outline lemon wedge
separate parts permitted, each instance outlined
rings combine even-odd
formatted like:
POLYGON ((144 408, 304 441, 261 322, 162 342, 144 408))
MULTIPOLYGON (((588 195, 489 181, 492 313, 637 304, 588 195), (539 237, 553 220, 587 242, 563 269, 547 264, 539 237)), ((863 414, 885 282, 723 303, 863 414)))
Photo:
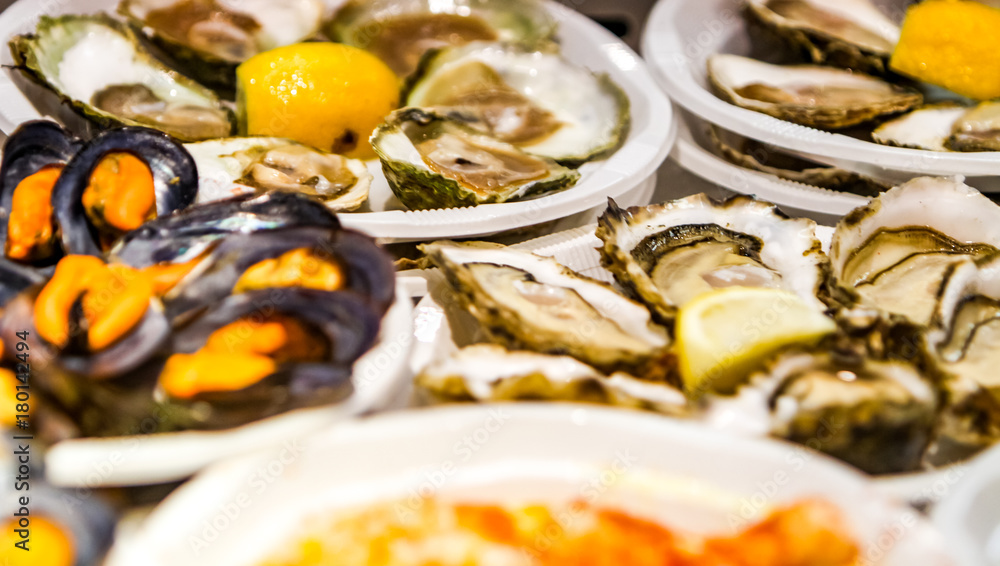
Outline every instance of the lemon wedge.
POLYGON ((831 318, 817 311, 793 293, 767 288, 730 287, 700 295, 681 308, 676 323, 676 346, 680 371, 688 397, 696 399, 709 392, 732 393, 756 369, 778 350, 791 345, 800 344, 809 345, 817 343, 821 338, 835 331, 837 325, 831 318))

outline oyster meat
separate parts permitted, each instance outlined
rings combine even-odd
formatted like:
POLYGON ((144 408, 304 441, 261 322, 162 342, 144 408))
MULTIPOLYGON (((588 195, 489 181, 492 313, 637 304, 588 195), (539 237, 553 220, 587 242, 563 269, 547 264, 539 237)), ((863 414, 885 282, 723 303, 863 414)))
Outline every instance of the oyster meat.
POLYGON ((709 58, 707 66, 708 80, 717 95, 735 105, 803 125, 823 129, 841 129, 867 122, 879 117, 903 112, 920 105, 924 99, 918 91, 892 84, 871 76, 833 68, 811 65, 779 66, 731 54, 716 54, 709 58))
POLYGON ((834 274, 843 286, 855 289, 863 303, 906 318, 919 325, 947 329, 957 304, 977 274, 979 265, 996 255, 1000 244, 1000 208, 987 198, 959 180, 939 178, 917 178, 893 189, 847 215, 838 224, 832 239, 830 255, 834 274))
POLYGON ((194 158, 201 180, 196 203, 212 202, 246 192, 262 192, 280 191, 301 193, 318 199, 334 212, 358 210, 367 201, 372 177, 363 161, 319 150, 290 140, 279 138, 250 137, 215 140, 186 144, 186 148, 194 158))
POLYGON ((925 106, 883 123, 871 133, 873 140, 880 144, 933 151, 949 151, 949 140, 959 120, 970 110, 966 107, 955 103, 940 103, 925 106))
POLYGON ((479 344, 464 348, 424 369, 416 378, 416 385, 434 400, 442 402, 471 401, 481 402, 542 400, 551 401, 577 401, 644 409, 679 416, 686 414, 687 402, 683 393, 665 383, 654 383, 618 373, 609 377, 571 357, 547 355, 528 351, 509 351, 500 346, 489 344, 479 344))
POLYGON ((530 0, 472 0, 443 3, 430 0, 352 0, 339 10, 334 19, 324 29, 331 39, 368 50, 380 58, 401 77, 406 77, 416 68, 422 56, 429 50, 462 45, 474 41, 502 41, 533 45, 546 43, 555 35, 556 23, 543 4, 530 0))
POLYGON ((373 133, 371 143, 382 162, 383 170, 393 192, 402 204, 413 210, 448 208, 505 202, 562 190, 574 185, 580 177, 580 173, 562 166, 550 159, 535 156, 470 127, 463 118, 417 108, 407 108, 394 112, 373 133))
POLYGON ((661 204, 622 210, 612 201, 608 209, 599 219, 597 235, 602 241, 602 264, 614 274, 616 281, 634 297, 646 304, 660 321, 673 321, 677 309, 698 295, 716 288, 742 286, 779 288, 792 292, 821 312, 827 309, 820 297, 826 292, 829 264, 815 233, 816 223, 807 219, 789 219, 772 204, 742 195, 720 203, 701 194, 661 204))
POLYGON ((577 274, 551 259, 493 244, 439 242, 421 246, 433 264, 441 269, 458 302, 478 320, 491 341, 512 349, 525 349, 541 353, 572 356, 605 372, 627 371, 641 378, 663 372, 662 362, 669 340, 665 329, 654 324, 649 313, 643 306, 620 295, 609 286, 577 274))
POLYGON ((462 47, 445 49, 429 54, 409 80, 406 105, 456 111, 478 118, 486 131, 500 140, 517 146, 529 153, 551 158, 567 166, 576 166, 612 153, 627 137, 630 116, 628 96, 606 75, 596 75, 567 61, 555 53, 533 50, 514 44, 476 42, 462 47))
POLYGON ((841 459, 867 472, 875 474, 911 471, 919 469, 926 449, 931 442, 938 405, 936 389, 916 365, 898 360, 879 360, 862 357, 841 356, 834 352, 789 352, 774 360, 763 378, 754 378, 754 386, 768 388, 773 435, 803 444, 841 459))
POLYGON ((142 45, 128 27, 104 14, 89 16, 42 17, 34 34, 18 36, 11 41, 11 49, 18 67, 32 79, 51 90, 81 115, 103 128, 120 125, 153 127, 184 141, 193 141, 230 136, 235 128, 234 115, 212 91, 162 65, 142 45))
POLYGON ((167 0, 123 0, 118 9, 138 32, 144 34, 171 56, 190 74, 204 83, 230 88, 235 86, 235 70, 237 65, 261 52, 311 39, 319 32, 326 8, 322 0, 167 0))
POLYGON ((1000 151, 1000 102, 983 102, 965 113, 954 123, 950 138, 947 143, 948 148, 957 151, 1000 151))
POLYGON ((886 72, 888 60, 900 36, 900 28, 868 0, 843 0, 836 2, 820 0, 746 0, 745 7, 750 21, 764 27, 796 49, 802 49, 816 64, 827 64, 879 74, 886 72))

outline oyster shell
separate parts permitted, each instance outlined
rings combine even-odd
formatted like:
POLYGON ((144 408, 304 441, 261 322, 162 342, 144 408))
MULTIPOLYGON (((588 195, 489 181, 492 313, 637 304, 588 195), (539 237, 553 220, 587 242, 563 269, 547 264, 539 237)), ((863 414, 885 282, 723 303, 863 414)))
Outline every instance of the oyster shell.
POLYGON ((234 115, 212 91, 166 68, 145 50, 128 27, 104 14, 90 16, 42 17, 34 34, 18 36, 11 41, 11 49, 18 67, 32 79, 49 89, 81 115, 102 128, 124 125, 154 127, 186 142, 230 136, 235 130, 234 115))
POLYGON ((1000 102, 983 102, 962 115, 954 124, 951 135, 947 142, 947 148, 957 151, 1000 151, 1000 102))
POLYGON ((471 401, 484 402, 531 400, 588 402, 649 410, 681 417, 687 413, 687 402, 683 393, 665 383, 653 383, 620 373, 609 377, 569 356, 555 356, 526 351, 509 351, 497 345, 479 344, 464 348, 428 366, 416 378, 416 385, 437 402, 471 401))
POLYGON ((978 271, 978 265, 997 254, 1000 243, 1000 208, 980 193, 958 180, 939 178, 917 178, 893 189, 847 215, 838 224, 832 239, 830 257, 834 273, 844 287, 855 289, 863 303, 906 318, 920 325, 947 329, 956 306, 978 271))
POLYGON ((875 179, 858 174, 854 172, 813 162, 787 153, 778 148, 728 132, 714 125, 708 125, 709 136, 718 153, 728 161, 741 167, 762 172, 793 182, 870 197, 885 191, 890 187, 875 179))
POLYGON ((608 210, 599 218, 597 236, 604 242, 601 250, 602 264, 613 273, 617 282, 632 296, 643 302, 662 321, 673 321, 677 308, 699 294, 717 288, 732 286, 750 286, 780 288, 794 293, 821 312, 827 308, 819 297, 825 293, 829 267, 821 245, 815 234, 815 221, 804 219, 790 219, 771 204, 742 194, 720 203, 700 194, 661 204, 622 210, 611 201, 608 210))
POLYGON ((393 192, 403 205, 414 210, 458 207, 511 201, 565 189, 575 184, 581 176, 578 172, 561 166, 552 160, 531 155, 512 145, 500 141, 471 128, 463 119, 417 108, 406 108, 393 113, 373 133, 371 143, 382 162, 383 170, 393 192))
POLYGON ((884 123, 874 130, 872 134, 873 140, 880 144, 934 151, 949 151, 949 140, 957 122, 970 110, 966 107, 955 103, 939 103, 921 107, 884 123))
POLYGON ((456 111, 477 117, 488 133, 529 153, 551 158, 570 167, 613 153, 627 137, 630 117, 628 96, 606 75, 596 75, 565 60, 558 54, 533 50, 514 44, 476 42, 462 47, 443 49, 429 54, 409 79, 405 105, 456 111))
POLYGON ((824 129, 841 129, 867 122, 879 117, 902 112, 921 105, 923 96, 915 90, 894 85, 874 77, 849 71, 812 65, 779 66, 736 55, 716 54, 708 58, 708 80, 718 96, 735 105, 803 125, 824 129))
POLYGON ((443 273, 459 305, 466 309, 479 321, 489 339, 510 349, 525 349, 541 353, 572 356, 605 372, 627 371, 644 378, 664 369, 660 365, 669 341, 666 330, 654 324, 645 308, 620 295, 611 287, 575 273, 551 259, 493 244, 437 242, 419 247, 443 273))
POLYGON ((235 71, 238 64, 261 52, 310 39, 318 33, 324 16, 325 6, 322 0, 166 0, 123 0, 117 9, 138 33, 142 33, 168 54, 190 75, 204 83, 231 89, 235 87, 235 71))
POLYGON ((889 58, 900 36, 900 28, 868 0, 845 0, 834 2, 819 0, 746 0, 746 14, 751 22, 762 26, 784 40, 794 48, 803 50, 816 64, 826 64, 881 74, 887 71, 889 58))
POLYGON ((325 28, 326 34, 333 40, 369 50, 384 61, 401 77, 405 77, 415 69, 424 53, 432 49, 462 45, 474 41, 504 41, 533 45, 547 42, 555 35, 556 23, 543 4, 529 0, 466 0, 444 3, 427 0, 353 0, 338 11, 335 17, 325 28))
POLYGON ((196 203, 206 203, 234 196, 233 191, 252 192, 289 191, 312 196, 323 202, 330 210, 336 212, 357 210, 367 201, 373 176, 363 161, 319 150, 290 140, 279 138, 250 137, 206 141, 184 145, 197 163, 201 183, 196 203))
POLYGON ((937 393, 933 384, 926 379, 918 366, 903 361, 845 357, 829 352, 789 352, 774 360, 762 378, 755 378, 755 386, 767 389, 771 414, 771 434, 829 454, 872 474, 901 472, 919 469, 925 450, 931 441, 938 407, 937 393))

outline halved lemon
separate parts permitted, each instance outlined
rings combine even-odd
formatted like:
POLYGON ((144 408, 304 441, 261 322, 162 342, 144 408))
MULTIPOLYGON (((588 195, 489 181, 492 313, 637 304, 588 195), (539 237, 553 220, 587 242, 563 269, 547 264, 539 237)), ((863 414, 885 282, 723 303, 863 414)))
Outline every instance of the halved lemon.
POLYGON ((709 392, 730 394, 772 355, 783 348, 796 344, 811 345, 835 331, 837 325, 831 318, 816 310, 793 293, 767 288, 731 287, 703 294, 681 308, 676 323, 676 347, 681 375, 687 394, 696 399, 709 392))

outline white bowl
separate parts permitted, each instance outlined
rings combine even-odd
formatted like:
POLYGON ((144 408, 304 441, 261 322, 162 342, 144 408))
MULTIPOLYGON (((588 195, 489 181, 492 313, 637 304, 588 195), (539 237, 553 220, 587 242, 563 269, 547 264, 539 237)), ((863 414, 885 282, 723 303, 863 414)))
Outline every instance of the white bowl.
MULTIPOLYGON (((577 185, 568 190, 528 201, 482 205, 474 208, 406 211, 393 195, 375 159, 368 166, 375 176, 369 200, 370 212, 345 213, 340 216, 343 225, 386 240, 414 240, 469 237, 496 233, 539 224, 573 215, 603 204, 607 198, 622 195, 652 176, 671 150, 676 134, 676 127, 670 103, 657 86, 642 60, 615 36, 588 18, 555 2, 544 3, 560 26, 559 38, 564 55, 571 61, 597 72, 607 73, 627 94, 631 103, 632 126, 624 145, 608 159, 586 164, 581 168, 582 177, 577 185)), ((72 13, 114 12, 119 0, 81 0, 54 2, 19 0, 0 15, 0 38, 8 39, 14 35, 33 31, 39 16, 72 13)), ((0 130, 10 134, 20 123, 43 117, 19 86, 23 81, 11 67, 5 67, 0 73, 0 130)), ((5 50, 0 60, 5 65, 14 64, 11 55, 5 50)), ((327 0, 331 8, 341 0, 327 0)))
POLYGON ((183 480, 213 462, 272 446, 278 447, 351 418, 384 408, 394 402, 409 385, 408 359, 412 348, 412 298, 403 284, 398 284, 396 301, 384 317, 378 343, 355 363, 352 379, 356 390, 352 396, 340 404, 292 411, 233 429, 218 431, 196 431, 104 438, 82 438, 59 442, 47 451, 45 459, 46 478, 57 486, 87 488, 152 484, 183 480))
MULTIPOLYGON (((643 44, 643 53, 659 82, 673 100, 700 118, 722 126, 737 133, 825 163, 877 177, 891 176, 901 180, 914 175, 945 175, 994 176, 1000 174, 1000 153, 989 153, 936 152, 885 146, 839 134, 820 131, 735 106, 716 97, 706 83, 706 60, 714 53, 748 54, 750 42, 741 13, 742 0, 661 0, 654 9, 647 23, 643 44)), ((902 14, 909 3, 905 0, 876 0, 888 13, 902 14)))
POLYGON ((949 564, 943 541, 916 512, 879 493, 863 476, 825 457, 804 453, 800 447, 771 441, 734 438, 690 425, 635 412, 567 404, 507 405, 457 407, 397 413, 332 429, 282 451, 271 451, 214 466, 174 493, 149 517, 133 539, 113 550, 109 565, 251 565, 280 549, 295 545, 302 532, 302 518, 369 503, 398 500, 405 506, 421 506, 428 498, 493 503, 564 503, 595 490, 594 505, 620 508, 684 530, 731 534, 735 522, 753 522, 774 507, 808 497, 822 497, 841 508, 865 558, 883 558, 871 564, 935 566, 949 564))

